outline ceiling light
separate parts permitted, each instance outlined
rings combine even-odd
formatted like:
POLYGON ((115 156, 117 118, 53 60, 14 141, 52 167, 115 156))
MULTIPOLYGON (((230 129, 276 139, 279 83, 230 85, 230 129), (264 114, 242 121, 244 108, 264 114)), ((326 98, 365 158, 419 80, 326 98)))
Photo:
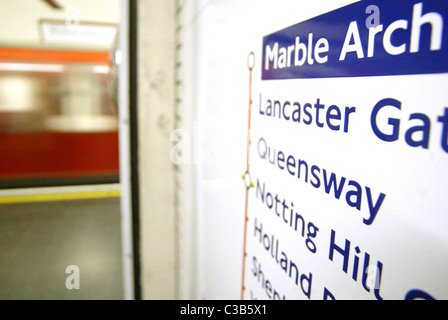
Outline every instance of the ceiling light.
POLYGON ((40 24, 41 28, 42 39, 44 43, 59 44, 89 45, 94 46, 106 46, 110 47, 114 44, 118 30, 117 25, 113 24, 89 23, 69 24, 64 21, 42 20, 40 24))

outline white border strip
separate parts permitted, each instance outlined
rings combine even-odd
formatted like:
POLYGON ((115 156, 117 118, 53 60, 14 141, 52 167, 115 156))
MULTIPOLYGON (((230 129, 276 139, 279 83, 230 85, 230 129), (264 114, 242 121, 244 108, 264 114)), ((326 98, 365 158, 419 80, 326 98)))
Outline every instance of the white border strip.
POLYGON ((134 270, 133 239, 131 193, 130 142, 129 90, 129 18, 129 0, 121 0, 121 19, 119 39, 119 46, 122 58, 119 67, 118 101, 119 107, 119 137, 120 171, 120 180, 122 188, 121 199, 121 228, 122 250, 123 278, 124 300, 135 300, 134 287, 134 270))

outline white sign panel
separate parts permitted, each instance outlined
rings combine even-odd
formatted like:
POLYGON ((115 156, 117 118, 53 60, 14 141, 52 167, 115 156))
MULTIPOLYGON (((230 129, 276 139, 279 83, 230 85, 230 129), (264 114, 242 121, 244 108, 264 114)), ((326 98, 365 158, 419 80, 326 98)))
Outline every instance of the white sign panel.
MULTIPOLYGON (((281 25, 282 17, 273 15, 268 25, 281 27, 264 31, 257 40, 259 44, 246 52, 239 67, 245 70, 245 93, 238 91, 239 115, 249 116, 249 122, 238 121, 249 133, 244 156, 238 158, 244 165, 241 191, 245 204, 232 209, 223 228, 241 233, 242 262, 241 299, 299 299, 448 299, 448 280, 443 274, 448 268, 448 204, 447 200, 448 162, 448 19, 448 2, 436 0, 407 0, 393 1, 379 0, 357 2, 327 11, 311 6, 312 15, 292 21, 291 14, 287 14, 289 24, 281 25), (235 225, 239 220, 242 227, 230 227, 230 218, 235 225)), ((227 239, 227 245, 237 249, 236 242, 227 239)), ((235 271, 227 280, 238 281, 235 271)))

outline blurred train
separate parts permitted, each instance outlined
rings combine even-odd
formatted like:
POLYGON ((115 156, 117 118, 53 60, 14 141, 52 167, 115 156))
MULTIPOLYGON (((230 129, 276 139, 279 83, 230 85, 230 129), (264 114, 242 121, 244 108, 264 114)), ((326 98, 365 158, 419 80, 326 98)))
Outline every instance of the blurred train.
POLYGON ((118 182, 119 165, 118 144, 118 116, 117 111, 115 67, 110 52, 26 49, 22 48, 0 48, 0 188, 54 185, 118 182))

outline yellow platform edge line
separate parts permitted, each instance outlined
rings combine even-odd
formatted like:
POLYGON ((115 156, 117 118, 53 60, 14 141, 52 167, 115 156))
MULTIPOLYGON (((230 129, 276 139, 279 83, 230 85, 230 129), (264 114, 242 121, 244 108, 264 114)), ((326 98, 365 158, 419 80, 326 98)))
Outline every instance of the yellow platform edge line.
POLYGON ((86 200, 91 199, 112 198, 116 198, 121 196, 121 190, 109 190, 107 191, 91 191, 87 192, 65 193, 45 194, 8 196, 0 197, 0 204, 30 203, 45 202, 67 201, 72 200, 86 200))

